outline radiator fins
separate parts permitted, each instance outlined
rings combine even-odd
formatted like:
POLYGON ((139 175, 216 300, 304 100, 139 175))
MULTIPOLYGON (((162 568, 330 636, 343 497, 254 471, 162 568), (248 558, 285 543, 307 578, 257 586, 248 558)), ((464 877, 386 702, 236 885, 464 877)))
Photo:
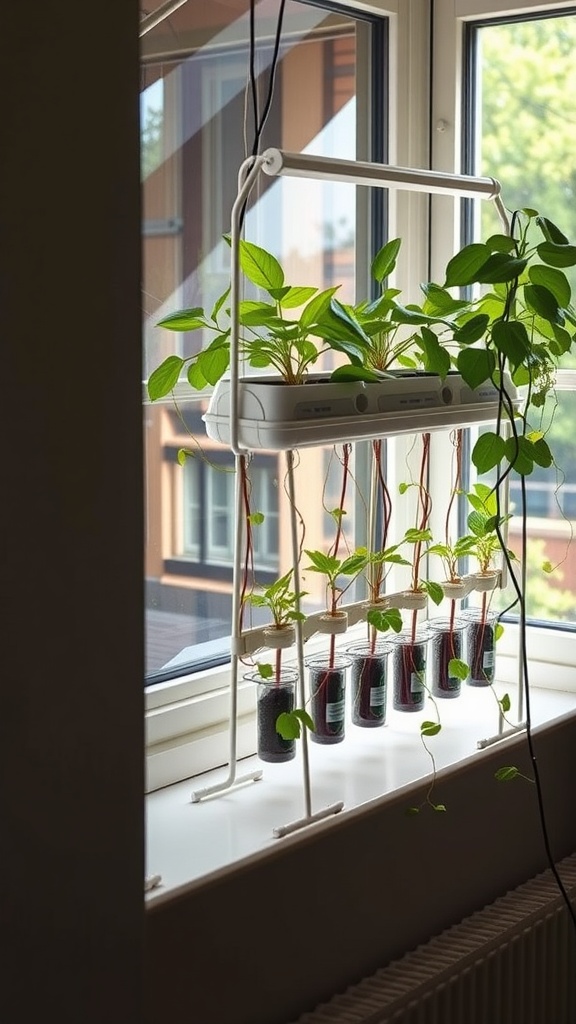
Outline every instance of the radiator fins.
MULTIPOLYGON (((576 1024, 576 938, 572 921, 551 871, 546 871, 513 890, 347 990, 300 1017, 294 1024, 576 1024)), ((558 871, 571 902, 576 898, 576 853, 558 864, 558 871)))

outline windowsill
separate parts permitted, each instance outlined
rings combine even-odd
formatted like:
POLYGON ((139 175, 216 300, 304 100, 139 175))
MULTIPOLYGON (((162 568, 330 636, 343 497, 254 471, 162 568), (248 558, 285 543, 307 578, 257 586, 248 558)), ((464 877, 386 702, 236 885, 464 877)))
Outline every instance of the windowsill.
MULTIPOLYGON (((309 741, 312 813, 343 800, 345 808, 338 814, 279 839, 273 837, 273 829, 304 817, 305 805, 301 750, 294 761, 279 765, 262 763, 254 756, 243 760, 238 769, 238 776, 254 768, 263 769, 263 779, 193 804, 190 799, 192 790, 228 778, 227 766, 149 794, 146 799, 147 829, 147 872, 161 874, 161 883, 147 894, 147 900, 156 900, 236 866, 242 861, 252 860, 286 842, 296 842, 310 834, 311 829, 329 828, 331 821, 354 809, 407 787, 406 808, 424 799, 425 791, 419 781, 430 777, 431 762, 419 738, 420 721, 434 717, 429 703, 423 715, 389 711, 384 728, 362 729, 351 725, 348 713, 344 743, 325 747, 309 741)), ((471 757, 483 757, 477 742, 496 735, 499 727, 495 693, 489 688, 463 687, 459 699, 439 701, 442 731, 428 741, 439 772, 471 757)), ((530 701, 533 729, 575 709, 574 693, 532 687, 530 701)), ((442 778, 438 779, 434 800, 442 803, 442 778)), ((496 695, 511 691, 509 685, 495 684, 496 695)), ((505 766, 507 740, 499 741, 505 766)), ((523 785, 521 781, 493 785, 523 785)))

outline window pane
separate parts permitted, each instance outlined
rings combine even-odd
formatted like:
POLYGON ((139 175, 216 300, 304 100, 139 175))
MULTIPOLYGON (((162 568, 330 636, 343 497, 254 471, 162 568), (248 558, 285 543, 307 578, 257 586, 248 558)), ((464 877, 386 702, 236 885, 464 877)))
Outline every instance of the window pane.
MULTIPOLYGON (((156 327, 161 317, 183 307, 201 307, 208 312, 227 287, 230 268, 227 235, 241 161, 251 152, 255 133, 254 94, 249 78, 249 0, 227 0, 226 4, 200 4, 190 1, 142 39, 142 137, 145 378, 169 354, 191 355, 213 339, 209 331, 172 332, 156 327)), ((176 410, 171 402, 145 403, 147 528, 146 565, 147 605, 147 671, 149 683, 169 674, 172 658, 183 671, 182 652, 229 636, 234 535, 234 460, 228 449, 206 438, 202 419, 209 397, 187 389, 176 410), (181 465, 180 449, 195 453, 181 465)), ((367 159, 372 156, 356 122, 356 66, 359 53, 369 53, 370 22, 290 0, 286 5, 273 98, 259 145, 334 156, 367 159)), ((245 238, 272 251, 282 263, 288 283, 325 288, 339 283, 341 301, 354 301, 357 234, 356 190, 351 186, 267 178, 259 182, 250 197, 245 219, 245 238)), ((252 501, 264 517, 254 532, 255 575, 265 582, 284 571, 290 556, 282 456, 263 452, 251 465, 252 501)), ((264 107, 270 82, 279 5, 275 0, 262 0, 256 6, 256 87, 259 117, 264 107)), ((323 515, 306 542, 320 548, 323 515)), ((315 457, 308 452, 303 460, 312 466, 315 457)))
MULTIPOLYGON (((576 14, 565 14, 559 17, 541 17, 471 26, 469 38, 476 123, 469 126, 469 150, 474 154, 469 169, 472 173, 499 178, 504 202, 509 211, 531 206, 560 226, 572 240, 576 235, 576 135, 574 125, 576 14)), ((540 421, 531 423, 534 429, 549 430, 549 441, 559 464, 547 470, 538 469, 525 478, 528 519, 527 565, 528 583, 527 616, 559 622, 576 622, 576 551, 569 545, 576 521, 576 463, 573 440, 576 432, 576 403, 573 393, 561 389, 547 403, 540 421)), ((479 204, 477 229, 485 239, 491 232, 501 230, 492 204, 479 204)), ((521 543, 519 515, 510 521, 510 548, 519 552, 521 543)), ((511 484, 510 499, 513 512, 521 508, 521 486, 518 478, 511 484)), ((494 599, 503 609, 515 598, 511 587, 494 599)), ((574 366, 573 355, 562 358, 565 367, 574 366)), ((576 276, 571 268, 566 271, 574 288, 576 276)))

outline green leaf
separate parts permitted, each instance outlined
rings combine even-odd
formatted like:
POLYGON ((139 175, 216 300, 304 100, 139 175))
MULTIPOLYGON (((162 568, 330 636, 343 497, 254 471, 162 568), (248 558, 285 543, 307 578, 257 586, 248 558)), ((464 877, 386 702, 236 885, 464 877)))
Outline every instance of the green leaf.
POLYGON ((516 321, 497 321, 492 328, 492 340, 496 348, 505 355, 513 367, 520 365, 528 357, 530 350, 530 341, 527 330, 523 323, 516 321))
POLYGON ((519 771, 516 767, 512 766, 508 766, 506 767, 501 767, 494 773, 494 777, 499 781, 509 781, 514 779, 518 777, 519 771))
POLYGON ((514 251, 516 243, 514 238, 509 235, 499 234, 495 234, 487 238, 486 245, 492 251, 507 253, 514 251))
POLYGON ((258 674, 264 679, 272 678, 274 674, 274 670, 273 666, 269 663, 258 663, 257 668, 258 674))
POLYGON ((424 367, 429 372, 436 373, 442 380, 446 377, 450 369, 451 364, 450 355, 446 348, 441 345, 436 334, 424 325, 421 330, 421 338, 424 355, 424 367))
POLYGON ((376 281, 380 282, 390 274, 396 265, 397 258, 401 245, 401 239, 397 238, 388 241, 379 251, 374 258, 371 265, 371 272, 372 276, 376 281))
POLYGON ((297 308, 308 302, 316 293, 319 289, 308 286, 303 286, 301 287, 290 287, 284 295, 281 301, 282 308, 297 308))
POLYGON ((170 314, 157 322, 156 326, 163 327, 175 331, 185 331, 192 330, 208 326, 205 317, 204 310, 200 307, 194 307, 181 310, 170 314))
POLYGON ((362 357, 363 352, 370 344, 370 340, 353 314, 346 309, 337 299, 332 298, 328 308, 323 315, 321 321, 317 326, 314 332, 320 336, 329 339, 332 346, 349 354, 348 342, 355 346, 354 350, 362 357))
POLYGON ((494 638, 496 643, 504 633, 504 627, 501 623, 497 623, 494 630, 494 638))
POLYGON ((565 321, 563 316, 560 310, 558 302, 554 295, 548 288, 541 285, 534 284, 524 286, 524 299, 529 309, 549 322, 563 326, 565 321))
POLYGON ((211 312, 211 319, 216 322, 218 314, 226 301, 230 293, 231 289, 229 286, 226 290, 215 302, 211 312))
POLYGON ((532 284, 544 287, 555 297, 559 306, 563 307, 568 306, 571 300, 571 288, 566 276, 561 270, 551 267, 538 264, 531 267, 527 273, 532 284))
POLYGON ((527 260, 509 256, 503 253, 493 253, 478 271, 475 280, 480 283, 506 283, 520 277, 527 265, 527 260))
POLYGON ((276 718, 276 732, 285 740, 289 740, 298 739, 301 734, 301 726, 299 721, 293 712, 283 712, 276 718))
POLYGON ((489 318, 487 314, 477 314, 467 321, 454 332, 454 337, 458 344, 463 345, 471 344, 483 337, 489 322, 489 318))
POLYGON ((330 305, 330 302, 338 287, 333 287, 319 293, 308 303, 302 312, 299 321, 300 325, 304 330, 308 329, 319 321, 330 305))
POLYGON ((449 660, 448 667, 448 673, 449 677, 456 678, 465 682, 469 674, 469 665, 460 659, 453 658, 449 660))
POLYGON ((474 464, 480 473, 487 472, 497 466, 505 456, 506 452, 506 441, 499 435, 492 432, 485 432, 479 436, 474 446, 471 457, 474 464))
POLYGON ((344 575, 351 576, 358 574, 367 565, 367 557, 363 554, 352 554, 341 563, 338 569, 338 573, 344 575))
POLYGON ((180 448, 177 452, 177 461, 180 466, 183 466, 189 457, 195 457, 196 452, 186 448, 180 448))
POLYGON ((534 458, 531 444, 525 437, 519 436, 517 439, 512 436, 505 441, 505 456, 516 472, 521 475, 528 475, 533 472, 534 466, 534 458))
POLYGON ((571 244, 560 244, 549 241, 540 243, 537 247, 537 251, 540 258, 544 263, 554 267, 567 267, 576 265, 576 246, 571 244))
POLYGON ((429 721, 425 721, 421 723, 420 731, 422 736, 426 736, 428 737, 436 735, 441 731, 441 724, 437 722, 429 721))
POLYGON ((338 571, 340 564, 339 560, 333 556, 326 555, 322 552, 305 549, 305 553, 313 564, 306 569, 320 572, 326 575, 331 576, 338 571))
POLYGON ((442 602, 444 595, 442 586, 435 582, 426 580, 421 582, 422 589, 426 592, 433 602, 438 605, 442 602))
POLYGON ((380 375, 364 366, 357 366, 350 364, 343 364, 333 370, 330 376, 330 380, 336 382, 344 382, 361 381, 374 383, 382 379, 380 375))
POLYGON ((569 240, 553 222, 544 217, 538 216, 536 219, 536 223, 540 228, 546 240, 556 244, 568 244, 569 240))
POLYGON ((504 694, 502 698, 499 701, 500 706, 503 713, 509 712, 511 708, 511 703, 510 698, 508 694, 504 694))
POLYGON ((245 300, 240 303, 239 310, 239 319, 241 323, 246 326, 268 326, 272 329, 283 321, 279 317, 275 306, 269 303, 259 302, 251 300, 245 300))
POLYGON ((473 389, 478 387, 483 383, 491 378, 495 368, 495 358, 492 352, 483 348, 478 348, 470 347, 460 351, 457 358, 457 366, 459 371, 467 384, 473 389))
POLYGON ((416 543, 432 540, 432 534, 430 529, 420 529, 411 527, 406 530, 403 538, 406 543, 416 543))
POLYGON ((300 708, 297 708, 293 710, 292 714, 302 722, 310 731, 314 732, 315 728, 313 720, 309 714, 305 710, 300 708))
POLYGON ((266 250, 246 240, 241 240, 239 249, 240 265, 242 272, 253 284, 266 290, 282 288, 284 281, 284 273, 281 266, 276 258, 266 250))
POLYGON ((416 806, 412 806, 406 809, 406 814, 410 816, 414 816, 420 813, 420 808, 416 806))
POLYGON ((443 316, 447 316, 469 308, 469 303, 465 300, 455 299, 448 290, 432 282, 421 283, 420 287, 426 297, 424 308, 424 313, 440 314, 443 316))
POLYGON ((206 387, 207 383, 206 379, 202 371, 201 364, 196 360, 189 365, 187 372, 187 380, 191 387, 197 390, 202 390, 206 387))
POLYGON ((151 401, 155 401, 167 395, 174 388, 178 381, 185 361, 180 357, 175 355, 171 355, 166 359, 151 373, 147 383, 147 391, 151 401))
POLYGON ((443 804, 432 804, 431 806, 435 812, 446 812, 446 806, 443 804))
POLYGON ((214 348, 207 348, 198 354, 197 363, 208 384, 215 385, 220 379, 226 371, 229 365, 229 349, 225 347, 214 348))
POLYGON ((391 629, 398 634, 401 630, 403 625, 402 616, 399 610, 395 608, 383 609, 385 610, 375 609, 370 609, 366 616, 368 624, 380 632, 385 632, 391 629))
POLYGON ((477 275, 480 269, 487 261, 490 256, 490 249, 483 243, 473 243, 466 246, 449 261, 446 270, 445 287, 465 286, 478 280, 477 275))
POLYGON ((259 512, 254 512, 247 517, 249 522, 253 525, 261 525, 265 521, 265 517, 263 513, 259 512))

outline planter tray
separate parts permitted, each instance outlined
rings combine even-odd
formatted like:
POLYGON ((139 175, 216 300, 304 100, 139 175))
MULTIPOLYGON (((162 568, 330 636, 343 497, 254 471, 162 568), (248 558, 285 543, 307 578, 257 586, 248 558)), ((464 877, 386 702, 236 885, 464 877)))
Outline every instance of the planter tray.
MULTIPOLYGON (((274 376, 244 377, 238 381, 238 445, 245 449, 283 450, 461 426, 495 420, 500 392, 489 382, 472 390, 457 372, 450 372, 444 381, 435 374, 397 371, 394 376, 375 383, 353 382, 331 382, 327 376, 311 375, 302 385, 288 385, 274 376)), ((217 384, 203 418, 209 438, 226 444, 230 444, 230 379, 222 379, 217 384)), ((507 378, 506 389, 515 406, 519 404, 517 390, 507 378)))

